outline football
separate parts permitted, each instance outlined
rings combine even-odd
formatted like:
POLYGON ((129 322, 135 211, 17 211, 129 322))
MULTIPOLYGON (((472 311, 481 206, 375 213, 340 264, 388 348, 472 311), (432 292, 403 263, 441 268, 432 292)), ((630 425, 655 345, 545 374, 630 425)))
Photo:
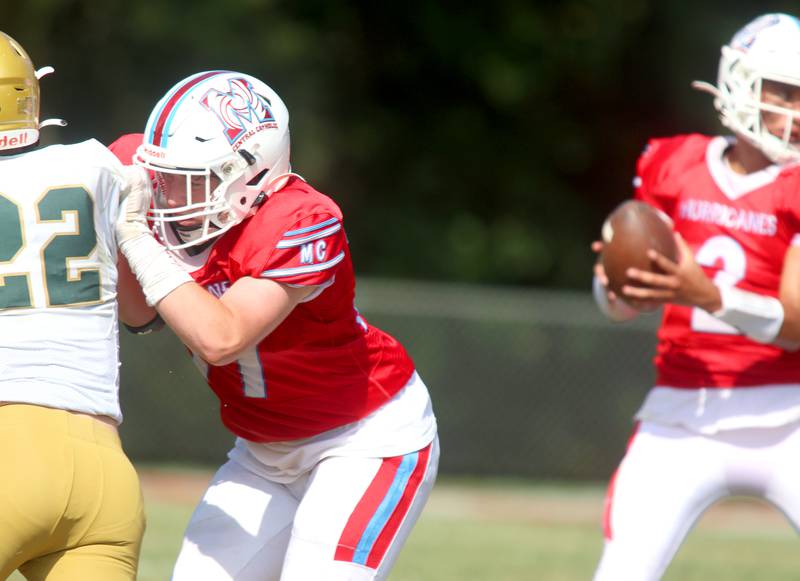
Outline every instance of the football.
POLYGON ((603 247, 601 258, 609 283, 609 289, 622 298, 621 288, 625 285, 636 285, 636 282, 629 279, 626 274, 627 269, 631 267, 646 271, 663 272, 647 255, 648 249, 653 249, 676 262, 678 253, 674 237, 671 220, 667 215, 644 202, 629 200, 618 206, 608 217, 601 228, 603 247))

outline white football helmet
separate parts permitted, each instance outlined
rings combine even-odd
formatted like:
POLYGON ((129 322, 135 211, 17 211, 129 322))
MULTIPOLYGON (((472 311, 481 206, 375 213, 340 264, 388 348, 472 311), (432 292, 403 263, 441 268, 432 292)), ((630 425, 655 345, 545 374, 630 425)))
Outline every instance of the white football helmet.
POLYGON ((800 20, 789 15, 776 13, 762 15, 751 22, 735 34, 729 44, 722 47, 717 86, 702 82, 694 82, 692 86, 715 95, 714 105, 724 125, 756 146, 773 162, 781 164, 800 160, 800 148, 791 142, 792 124, 800 122, 800 111, 762 103, 762 80, 769 80, 792 85, 800 86, 800 20), (781 138, 773 135, 762 125, 762 112, 769 112, 787 116, 793 122, 788 122, 781 138))
POLYGON ((155 172, 155 192, 149 217, 163 243, 170 249, 185 248, 202 244, 224 233, 250 215, 260 201, 285 185, 289 175, 290 142, 288 110, 278 95, 266 84, 250 75, 229 71, 210 71, 196 74, 179 82, 159 101, 148 119, 143 142, 134 156, 134 163, 155 172), (167 182, 173 184, 179 176, 182 190, 176 197, 174 189, 167 190, 167 182))

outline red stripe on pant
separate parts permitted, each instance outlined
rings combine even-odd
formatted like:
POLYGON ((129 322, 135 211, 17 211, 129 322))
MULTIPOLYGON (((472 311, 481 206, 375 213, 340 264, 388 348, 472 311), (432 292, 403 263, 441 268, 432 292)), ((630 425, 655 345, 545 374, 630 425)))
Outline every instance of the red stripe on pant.
MULTIPOLYGON (((604 538, 610 541, 613 537, 613 533, 611 523, 611 517, 616 481, 619 471, 619 466, 613 474, 608 487, 605 499, 603 518, 603 528, 604 538)), ((629 450, 639 430, 640 423, 636 421, 631 435, 626 446, 626 450, 629 450)))
POLYGON ((417 464, 409 479, 403 495, 397 506, 387 522, 384 528, 374 543, 373 548, 367 560, 367 566, 374 569, 378 568, 400 528, 421 485, 428 467, 431 449, 430 445, 419 451, 417 464))
MULTIPOLYGON (((350 562, 354 560, 355 551, 368 525, 393 483, 403 456, 385 458, 376 475, 352 513, 340 536, 334 560, 350 562)), ((402 496, 373 545, 366 562, 367 566, 374 569, 378 568, 404 520, 427 471, 432 444, 419 451, 417 463, 409 478, 402 496)))

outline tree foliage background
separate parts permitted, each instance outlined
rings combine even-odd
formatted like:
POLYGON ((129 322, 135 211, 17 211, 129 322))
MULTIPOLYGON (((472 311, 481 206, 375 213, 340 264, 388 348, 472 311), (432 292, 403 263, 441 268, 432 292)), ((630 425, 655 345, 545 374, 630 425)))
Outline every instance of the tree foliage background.
POLYGON ((153 104, 178 80, 200 70, 223 68, 251 73, 270 84, 285 99, 291 114, 294 169, 341 204, 359 273, 423 279, 585 288, 590 277, 591 252, 587 249, 607 211, 629 195, 635 157, 648 137, 690 131, 719 131, 710 99, 689 89, 691 79, 715 80, 720 45, 756 14, 771 11, 798 12, 797 1, 579 0, 551 1, 496 0, 492 3, 246 0, 137 0, 5 0, 0 28, 25 45, 37 66, 54 65, 58 73, 42 81, 43 115, 68 118, 68 129, 46 129, 48 141, 96 138, 108 143, 124 132, 141 131, 153 104))

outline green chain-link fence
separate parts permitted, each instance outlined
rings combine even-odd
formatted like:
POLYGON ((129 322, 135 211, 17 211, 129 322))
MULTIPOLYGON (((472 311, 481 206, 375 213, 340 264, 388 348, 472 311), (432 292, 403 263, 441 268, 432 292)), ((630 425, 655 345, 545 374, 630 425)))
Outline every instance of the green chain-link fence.
MULTIPOLYGON (((652 315, 624 325, 608 323, 597 311, 589 294, 378 280, 361 280, 358 291, 358 308, 370 321, 404 342, 431 392, 439 424, 442 449, 441 472, 451 474, 499 474, 543 478, 602 479, 608 477, 622 455, 631 425, 631 417, 654 378, 651 365, 658 317, 652 315)), ((122 397, 126 420, 122 432, 126 449, 134 460, 220 464, 233 439, 219 422, 216 401, 180 344, 169 331, 138 338, 122 332, 122 397)))

